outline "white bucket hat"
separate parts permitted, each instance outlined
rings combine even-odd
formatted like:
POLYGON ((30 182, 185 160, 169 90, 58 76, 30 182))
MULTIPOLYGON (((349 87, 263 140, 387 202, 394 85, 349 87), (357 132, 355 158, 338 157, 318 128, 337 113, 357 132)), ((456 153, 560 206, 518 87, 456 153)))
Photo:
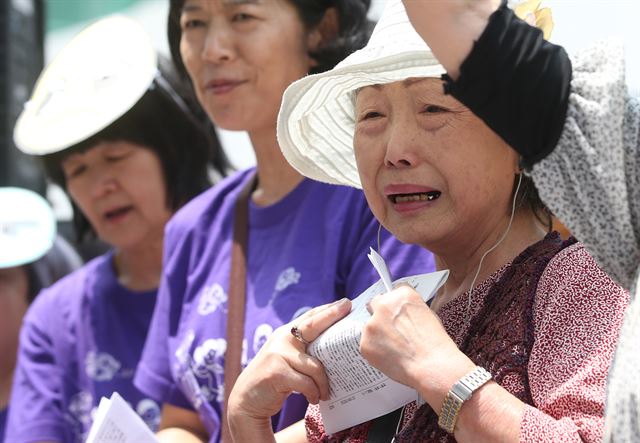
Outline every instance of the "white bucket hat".
POLYGON ((56 226, 53 212, 46 200, 34 192, 25 189, 12 187, 0 188, 0 234, 0 268, 6 268, 18 266, 36 261, 49 251, 53 244, 56 233, 56 226))
POLYGON ((146 92, 157 73, 157 56, 150 39, 142 27, 132 20, 121 16, 112 16, 92 24, 70 41, 40 75, 31 98, 26 104, 14 127, 14 142, 19 149, 30 155, 44 155, 61 151, 90 137, 108 126, 128 111, 146 92))
MULTIPOLYGON (((277 134, 281 150, 290 164, 302 174, 319 181, 361 188, 353 150, 353 139, 355 124, 355 93, 358 89, 375 84, 386 84, 414 77, 440 77, 446 70, 436 59, 429 48, 410 23, 401 0, 388 0, 384 11, 366 47, 350 55, 330 71, 306 77, 291 84, 285 92, 278 119, 277 134)), ((509 0, 508 4, 518 16, 535 26, 541 27, 547 39, 553 27, 550 9, 541 6, 542 0, 509 0)))
POLYGON ((355 91, 366 86, 391 83, 413 77, 440 77, 445 71, 424 41, 417 33, 410 23, 401 0, 389 0, 381 17, 376 26, 366 47, 351 54, 330 71, 305 77, 291 84, 285 91, 278 119, 277 134, 280 147, 288 162, 302 174, 318 181, 361 188, 353 150, 353 139, 355 123, 355 91))

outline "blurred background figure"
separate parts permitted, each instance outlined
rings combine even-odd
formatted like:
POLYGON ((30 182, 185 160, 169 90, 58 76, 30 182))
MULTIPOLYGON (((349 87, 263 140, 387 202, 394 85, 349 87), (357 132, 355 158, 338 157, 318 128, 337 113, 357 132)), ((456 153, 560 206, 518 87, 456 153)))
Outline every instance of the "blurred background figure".
MULTIPOLYGON (((47 199, 53 207, 58 233, 66 238, 86 261, 104 252, 109 247, 97 239, 86 239, 81 243, 77 243, 73 225, 73 208, 65 194, 56 184, 49 181, 37 159, 22 152, 14 146, 12 134, 15 123, 30 95, 37 79, 45 64, 51 61, 73 37, 95 20, 110 14, 119 13, 139 21, 150 37, 153 45, 160 54, 168 54, 164 21, 168 7, 165 3, 153 0, 88 0, 81 2, 74 0, 11 0, 0 4, 0 21, 3 25, 0 32, 0 186, 16 186, 35 191, 47 199)), ((225 158, 214 154, 220 147, 216 145, 210 160, 210 171, 221 170, 219 162, 225 158)), ((241 157, 236 163, 253 162, 235 148, 235 158, 241 157)), ((247 145, 245 151, 249 152, 251 148, 247 145)), ((230 136, 241 139, 242 135, 230 136)), ((207 118, 205 124, 210 125, 207 118)), ((177 90, 181 94, 185 91, 177 90)))
POLYGON ((29 310, 23 323, 7 428, 7 440, 14 442, 41 441, 84 442, 100 397, 119 392, 153 430, 157 427, 160 413, 158 402, 133 388, 132 381, 154 307, 160 276, 164 227, 173 212, 211 184, 210 177, 225 175, 225 158, 212 133, 202 123, 189 96, 179 94, 188 90, 177 83, 170 64, 159 60, 147 35, 137 23, 125 17, 115 16, 100 21, 85 29, 60 52, 39 77, 33 94, 16 123, 13 139, 22 152, 38 157, 51 180, 66 191, 72 203, 75 231, 79 240, 98 238, 110 249, 43 292, 29 310))
POLYGON ((0 192, 0 269, 0 353, 1 357, 0 362, 0 442, 4 441, 5 425, 8 411, 12 380, 16 362, 16 356, 20 326, 28 307, 42 288, 48 287, 60 278, 80 267, 82 263, 78 255, 64 239, 56 235, 54 215, 49 205, 40 195, 26 189, 11 187, 1 187, 0 192))

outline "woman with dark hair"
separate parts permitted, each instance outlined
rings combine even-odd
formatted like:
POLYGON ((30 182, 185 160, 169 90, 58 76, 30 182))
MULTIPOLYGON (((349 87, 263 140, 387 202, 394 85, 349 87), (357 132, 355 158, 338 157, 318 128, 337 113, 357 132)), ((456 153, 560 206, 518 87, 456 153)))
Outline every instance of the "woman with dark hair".
MULTIPOLYGON (((153 151, 160 161, 168 194, 166 204, 173 212, 192 198, 210 186, 210 175, 221 177, 228 168, 227 160, 208 120, 199 106, 189 94, 189 90, 180 80, 171 63, 164 58, 158 57, 158 73, 148 90, 132 108, 120 116, 107 127, 72 146, 40 157, 48 177, 59 186, 66 188, 68 179, 64 172, 63 161, 75 153, 82 153, 103 142, 115 142, 123 140, 143 146, 153 151)), ((86 215, 77 207, 77 203, 72 199, 75 232, 79 242, 96 234, 86 215)))
MULTIPOLYGON (((386 416, 337 424, 327 412, 332 406, 339 409, 342 398, 330 397, 340 383, 307 355, 308 348, 284 328, 278 331, 240 376, 229 401, 229 418, 236 441, 272 441, 266 429, 269 419, 289 391, 304 392, 312 401, 330 400, 307 410, 307 442, 536 442, 601 441, 603 433, 606 381, 629 294, 609 277, 575 237, 564 241, 539 218, 540 203, 518 205, 524 182, 532 192, 536 188, 524 177, 519 155, 497 131, 450 94, 444 68, 410 24, 401 0, 390 0, 366 48, 350 56, 332 71, 300 79, 285 91, 278 123, 278 139, 286 157, 305 176, 362 187, 374 214, 386 228, 405 242, 418 244, 434 252, 438 269, 448 269, 448 278, 427 306, 414 288, 405 284, 371 299, 367 306, 369 315, 359 337, 359 351, 369 364, 390 378, 418 392, 421 401, 413 401, 386 416), (321 138, 319 128, 343 135, 338 143, 328 144, 321 138), (326 111, 341 107, 350 120, 326 111), (321 155, 334 159, 336 163, 320 162, 321 155)), ((296 330, 309 342, 349 312, 349 303, 320 307, 299 319, 296 330)), ((540 31, 535 29, 532 47, 544 48, 540 31)), ((433 14, 449 7, 450 2, 432 2, 433 14)), ((529 121, 500 127, 518 133, 529 121)), ((467 92, 482 100, 486 89, 470 88, 467 92)), ((453 26, 441 18, 431 17, 433 26, 453 26)), ((501 34, 498 39, 510 45, 519 40, 501 34)), ((482 101, 481 112, 495 105, 492 100, 482 101)), ((472 12, 478 2, 461 0, 472 12)), ((476 68, 487 68, 482 57, 478 58, 476 68)), ((517 90, 501 98, 510 103, 517 90)), ((457 44, 451 36, 442 43, 457 44)), ((529 60, 512 54, 510 60, 529 60)))
MULTIPOLYGON (((378 227, 360 191, 306 180, 285 161, 276 142, 276 119, 283 91, 292 82, 308 74, 328 69, 367 40, 370 24, 366 17, 369 0, 265 0, 245 1, 175 0, 170 2, 169 35, 173 58, 189 77, 200 103, 218 128, 248 131, 256 155, 257 166, 228 178, 181 209, 167 227, 163 273, 155 314, 136 379, 136 386, 164 402, 159 439, 166 441, 228 441, 224 403, 240 369, 249 362, 274 330, 314 306, 359 294, 378 278, 365 253, 379 244, 395 275, 417 274, 434 269, 431 254, 418 248, 402 245, 385 231, 378 241, 378 227), (245 252, 234 256, 233 250, 245 252)), ((274 430, 303 435, 303 425, 290 426, 303 418, 307 403, 301 395, 289 397, 281 412, 270 420, 274 430)))
POLYGON ((40 291, 81 266, 83 262, 70 245, 61 237, 55 235, 55 221, 53 212, 46 201, 38 195, 25 189, 7 187, 0 189, 0 207, 4 208, 0 217, 0 288, 0 352, 3 357, 0 361, 0 442, 4 442, 5 429, 17 352, 20 327, 24 316, 29 306, 40 291))
POLYGON ((208 168, 212 153, 216 153, 218 174, 222 174, 223 154, 190 107, 189 98, 179 94, 168 66, 159 62, 147 35, 136 23, 122 17, 112 17, 95 23, 74 38, 41 74, 31 99, 16 124, 14 135, 17 146, 24 152, 40 157, 51 179, 63 187, 73 203, 75 224, 79 238, 94 234, 111 249, 41 293, 27 313, 21 333, 18 361, 13 388, 7 438, 11 442, 51 441, 80 443, 86 439, 99 400, 117 391, 153 430, 157 429, 160 413, 158 398, 145 395, 133 387, 133 376, 140 357, 155 303, 161 273, 162 251, 165 224, 176 210, 210 185, 208 168))

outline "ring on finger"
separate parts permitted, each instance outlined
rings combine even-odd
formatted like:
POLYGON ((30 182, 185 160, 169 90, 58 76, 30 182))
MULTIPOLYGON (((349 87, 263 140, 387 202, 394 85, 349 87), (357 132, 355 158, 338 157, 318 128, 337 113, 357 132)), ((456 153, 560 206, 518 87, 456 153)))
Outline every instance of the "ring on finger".
POLYGON ((293 325, 290 331, 294 338, 295 338, 299 341, 305 345, 308 345, 309 343, 308 341, 304 339, 300 330, 297 325, 293 325))

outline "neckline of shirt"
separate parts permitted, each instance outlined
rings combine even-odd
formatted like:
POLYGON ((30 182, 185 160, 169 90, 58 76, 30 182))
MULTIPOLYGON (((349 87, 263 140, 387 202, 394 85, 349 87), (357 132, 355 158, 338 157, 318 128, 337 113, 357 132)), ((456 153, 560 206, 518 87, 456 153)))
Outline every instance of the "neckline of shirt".
POLYGON ((110 295, 121 296, 133 296, 139 298, 143 298, 153 296, 157 293, 157 288, 155 289, 140 291, 131 290, 120 283, 117 276, 114 260, 114 255, 115 251, 112 249, 106 253, 99 257, 100 261, 97 266, 97 273, 96 277, 100 285, 106 288, 113 288, 113 291, 109 291, 110 295))
POLYGON ((293 216, 299 209, 298 209, 307 196, 314 182, 307 178, 303 178, 303 180, 291 191, 280 200, 272 205, 264 206, 258 206, 251 199, 249 202, 249 228, 266 228, 281 223, 286 219, 293 216))

